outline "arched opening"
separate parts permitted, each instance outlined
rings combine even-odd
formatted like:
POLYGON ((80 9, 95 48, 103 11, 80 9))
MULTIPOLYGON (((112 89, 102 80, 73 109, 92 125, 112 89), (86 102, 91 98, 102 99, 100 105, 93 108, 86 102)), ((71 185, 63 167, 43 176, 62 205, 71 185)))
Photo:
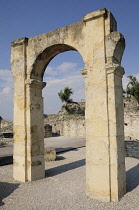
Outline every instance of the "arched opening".
POLYGON ((60 111, 63 104, 60 99, 58 95, 58 93, 66 87, 68 86, 68 87, 72 88, 73 92, 71 96, 74 102, 80 102, 85 100, 85 96, 84 79, 80 71, 84 66, 84 64, 82 58, 78 52, 76 51, 69 51, 62 53, 58 54, 55 58, 53 58, 49 64, 46 69, 43 77, 43 81, 46 82, 46 86, 43 90, 44 106, 44 113, 47 114, 56 114, 60 111))
MULTIPOLYGON (((68 87, 72 89, 74 93, 73 98, 73 105, 67 105, 65 106, 67 114, 77 114, 85 115, 85 97, 84 79, 80 71, 84 66, 83 60, 79 52, 74 48, 68 45, 58 44, 47 48, 40 54, 38 55, 34 64, 33 65, 33 69, 31 74, 31 78, 37 80, 41 81, 46 82, 47 86, 43 89, 44 103, 45 124, 47 124, 50 126, 46 126, 46 129, 50 130, 52 125, 52 135, 64 135, 72 137, 75 136, 85 137, 85 116, 79 121, 80 128, 78 129, 79 126, 76 125, 71 128, 67 122, 66 124, 68 128, 64 128, 64 122, 61 122, 57 129, 58 120, 59 116, 56 115, 51 117, 57 119, 57 121, 52 120, 48 120, 48 114, 58 114, 61 110, 62 104, 57 94, 66 87, 68 87), (47 64, 51 63, 51 65, 47 64), (69 130, 66 132, 64 131, 69 130), (44 75, 45 72, 45 77, 44 75)), ((77 121, 75 119, 73 122, 77 121)), ((77 119, 79 119, 79 115, 78 117, 77 119)))
MULTIPOLYGON (((80 71, 84 66, 82 58, 78 52, 71 50, 73 51, 64 52, 60 53, 51 60, 48 66, 47 66, 43 75, 43 80, 47 85, 43 89, 44 113, 44 127, 45 137, 55 136, 76 137, 85 137, 85 98, 85 94, 84 79, 80 71), (72 95, 73 103, 67 104, 67 106, 65 102, 62 103, 58 95, 58 93, 66 87, 73 89, 74 94, 72 95), (68 118, 70 114, 70 119, 68 118)), ((60 46, 60 50, 57 49, 57 53, 62 50, 60 45, 57 45, 57 48, 60 46)), ((70 147, 74 146, 71 143, 70 147)), ((63 45, 62 49, 64 49, 63 45)))
POLYGON ((41 79, 42 81, 44 73, 46 68, 50 62, 54 57, 60 53, 73 50, 73 51, 77 51, 76 49, 71 46, 63 44, 55 44, 57 45, 53 45, 47 48, 37 56, 36 60, 33 65, 31 76, 32 80, 33 78, 37 79, 41 79))
MULTIPOLYGON (((62 138, 55 140, 53 138, 45 138, 44 145, 45 143, 45 148, 51 147, 53 146, 58 152, 58 157, 57 155, 58 160, 61 158, 60 151, 63 152, 70 148, 71 149, 77 147, 85 146, 85 121, 85 116, 81 115, 75 111, 74 113, 70 112, 70 120, 67 114, 63 118, 63 114, 57 115, 57 114, 61 109, 62 104, 58 96, 58 92, 63 89, 67 86, 73 89, 74 93, 72 98, 74 102, 80 106, 85 104, 85 96, 84 79, 80 71, 84 66, 84 64, 81 55, 77 51, 70 47, 61 45, 57 45, 45 50, 42 54, 38 56, 34 65, 35 73, 31 75, 36 79, 40 79, 47 83, 46 87, 43 89, 44 107, 44 125, 46 125, 48 137, 50 137, 51 135, 48 130, 52 129, 52 135, 53 136, 57 136, 59 134, 60 136, 69 137, 65 139, 62 138), (79 137, 83 137, 81 138, 79 144, 78 141, 79 137), (78 137, 76 141, 75 137, 78 137), (69 52, 64 52, 64 50, 67 51, 69 52), (73 136, 74 138, 74 143, 73 140, 73 136), (58 140, 60 141, 58 144, 58 140), (62 144, 64 140, 64 144, 62 144)), ((53 174, 58 173, 52 168, 51 170, 49 167, 51 164, 47 162, 46 176, 53 176, 53 174)), ((86 161, 82 160, 79 164, 84 165, 86 161)), ((69 164, 69 170, 72 164, 69 164)), ((52 165, 57 165, 55 163, 52 165)))

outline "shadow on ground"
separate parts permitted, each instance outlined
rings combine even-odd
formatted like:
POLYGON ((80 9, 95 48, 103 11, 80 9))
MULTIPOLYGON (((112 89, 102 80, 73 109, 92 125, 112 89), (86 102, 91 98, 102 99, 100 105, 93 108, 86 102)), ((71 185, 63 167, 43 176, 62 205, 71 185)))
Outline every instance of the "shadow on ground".
POLYGON ((127 192, 129 192, 135 189, 139 184, 139 164, 137 164, 137 165, 126 172, 126 186, 127 192))
POLYGON ((85 159, 84 159, 70 163, 66 164, 56 167, 49 169, 45 171, 45 175, 46 177, 50 177, 63 173, 68 171, 71 170, 81 167, 85 165, 85 159))
POLYGON ((0 182, 0 206, 4 205, 4 202, 2 200, 7 197, 15 190, 18 188, 19 184, 16 184, 4 182, 0 182))
POLYGON ((58 161, 66 159, 65 157, 58 155, 56 157, 56 161, 58 161))
POLYGON ((57 154, 62 153, 68 152, 72 150, 77 151, 78 149, 74 147, 68 147, 64 148, 63 147, 59 148, 56 148, 56 152, 57 154))
POLYGON ((13 156, 12 155, 8 155, 6 156, 0 157, 0 166, 9 165, 9 164, 13 164, 13 156))

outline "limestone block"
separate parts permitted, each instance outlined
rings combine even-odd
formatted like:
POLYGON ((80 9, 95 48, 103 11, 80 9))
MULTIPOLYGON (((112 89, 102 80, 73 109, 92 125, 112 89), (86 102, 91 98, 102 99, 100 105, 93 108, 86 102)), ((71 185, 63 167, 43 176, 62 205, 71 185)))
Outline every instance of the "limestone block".
POLYGON ((14 144, 14 155, 17 156, 26 156, 25 146, 26 144, 23 140, 22 142, 20 141, 15 141, 14 144))
POLYGON ((48 147, 50 148, 45 148, 44 157, 45 161, 49 162, 50 161, 55 161, 56 159, 56 149, 52 147, 48 147))
POLYGON ((109 147, 108 143, 105 143, 107 142, 100 140, 102 141, 96 141, 92 142, 91 140, 91 142, 87 141, 86 144, 86 159, 87 161, 93 163, 91 164, 96 164, 96 163, 100 165, 100 164, 104 165, 102 164, 107 164, 109 161, 109 147), (96 152, 97 150, 97 154, 96 152))
POLYGON ((109 165, 104 165, 92 164, 87 162, 86 169, 87 178, 86 176, 87 192, 87 194, 96 199, 98 199, 109 202, 110 200, 110 191, 109 174, 109 165))
POLYGON ((26 179, 26 170, 25 161, 26 157, 24 156, 18 156, 14 155, 13 164, 13 178, 16 180, 24 182, 28 181, 26 179))
POLYGON ((27 179, 28 181, 32 181, 44 178, 45 176, 45 168, 44 159, 44 155, 30 156, 28 154, 27 161, 27 170, 28 168, 27 175, 27 179))

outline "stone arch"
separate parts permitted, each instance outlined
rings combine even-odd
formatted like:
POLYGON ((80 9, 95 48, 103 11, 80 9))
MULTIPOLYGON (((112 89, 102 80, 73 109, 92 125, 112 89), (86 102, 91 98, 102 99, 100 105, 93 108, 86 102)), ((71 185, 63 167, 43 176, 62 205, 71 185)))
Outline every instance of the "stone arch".
POLYGON ((106 50, 107 57, 106 55, 107 59, 107 63, 108 63, 112 62, 117 64, 121 63, 122 58, 125 47, 125 40, 123 36, 123 35, 118 32, 111 32, 106 38, 106 46, 107 52, 106 50))
POLYGON ((47 48, 37 56, 35 61, 32 67, 31 78, 33 78, 35 76, 40 77, 42 79, 46 68, 52 59, 57 55, 63 52, 69 51, 73 50, 71 51, 77 51, 78 53, 78 50, 71 46, 64 44, 56 44, 51 46, 50 46, 47 48), (38 72, 38 70, 41 70, 41 72, 38 72))
POLYGON ((117 31, 117 24, 112 14, 105 9, 102 9, 83 16, 82 21, 70 25, 45 34, 30 38, 22 38, 12 42, 11 57, 11 68, 14 79, 14 168, 13 166, 14 179, 21 181, 32 181, 45 177, 44 158, 43 123, 43 107, 42 88, 46 85, 42 80, 45 67, 55 55, 63 51, 70 50, 77 50, 81 55, 84 61, 85 67, 82 72, 85 79, 86 99, 86 113, 85 117, 86 125, 86 182, 87 194, 94 198, 106 201, 117 201, 122 197, 125 192, 125 167, 124 144, 124 120, 122 92, 122 77, 125 71, 121 66, 121 60, 125 45, 124 37, 117 31))

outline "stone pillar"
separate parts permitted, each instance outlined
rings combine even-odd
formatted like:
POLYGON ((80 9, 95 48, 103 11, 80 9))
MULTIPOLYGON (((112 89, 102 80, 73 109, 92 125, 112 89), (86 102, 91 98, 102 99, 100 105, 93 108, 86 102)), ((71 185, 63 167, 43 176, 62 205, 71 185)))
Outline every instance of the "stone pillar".
POLYGON ((86 194, 96 199, 109 202, 111 201, 110 176, 110 150, 109 129, 108 108, 107 91, 107 87, 106 74, 104 70, 99 75, 97 72, 98 69, 96 67, 96 71, 90 70, 87 77, 86 84, 86 113, 85 117, 86 123, 86 188, 87 186, 86 194))
POLYGON ((26 51, 28 43, 28 39, 26 38, 22 38, 13 42, 12 41, 11 56, 11 68, 14 79, 14 140, 13 161, 13 176, 15 180, 23 181, 23 182, 27 181, 26 170, 27 172, 27 165, 26 152, 27 154, 26 147, 27 142, 26 121, 26 87, 25 83, 26 77, 26 62, 27 64, 26 55, 26 51))
POLYGON ((117 201, 125 194, 126 190, 126 183, 125 162, 125 155, 124 134, 124 117, 123 98, 122 77, 124 73, 124 69, 121 66, 117 65, 112 65, 110 68, 110 66, 106 68, 107 73, 108 95, 108 111, 109 133, 109 166, 110 172, 109 170, 110 176, 110 200, 113 201, 117 201))
POLYGON ((123 97, 122 78, 124 73, 124 69, 121 66, 121 61, 125 46, 125 41, 123 36, 118 32, 111 32, 106 38, 106 63, 107 85, 107 90, 108 96, 107 94, 108 108, 108 122, 109 128, 108 126, 109 132, 109 165, 110 171, 109 169, 110 179, 110 201, 117 201, 125 194, 126 190, 126 184, 125 161, 125 156, 124 133, 124 116, 123 97))
POLYGON ((27 56, 28 38, 23 38, 13 42, 11 52, 12 52, 11 57, 11 67, 14 79, 14 148, 13 157, 14 161, 13 170, 13 176, 15 180, 26 182, 27 181, 31 181, 39 179, 45 177, 44 158, 44 141, 43 118, 43 107, 42 88, 46 85, 42 81, 30 79, 27 79, 27 56))
POLYGON ((106 38, 106 54, 105 65, 104 69, 96 68, 95 66, 88 71, 88 75, 86 81, 86 174, 87 194, 96 199, 109 202, 114 201, 118 201, 122 197, 125 192, 125 172, 124 137, 124 122, 123 99, 122 78, 124 71, 120 64, 122 55, 124 48, 124 38, 118 32, 114 32, 106 38), (100 75, 98 72, 99 69, 100 75))
POLYGON ((27 180, 30 181, 36 180, 45 177, 45 173, 44 154, 44 130, 43 105, 42 88, 44 88, 46 84, 45 82, 42 82, 38 80, 31 79, 26 82, 26 93, 27 101, 26 105, 27 121, 26 128, 27 126, 27 146, 26 144, 27 150, 27 155, 26 153, 27 159, 27 172, 26 170, 27 176, 27 180))

